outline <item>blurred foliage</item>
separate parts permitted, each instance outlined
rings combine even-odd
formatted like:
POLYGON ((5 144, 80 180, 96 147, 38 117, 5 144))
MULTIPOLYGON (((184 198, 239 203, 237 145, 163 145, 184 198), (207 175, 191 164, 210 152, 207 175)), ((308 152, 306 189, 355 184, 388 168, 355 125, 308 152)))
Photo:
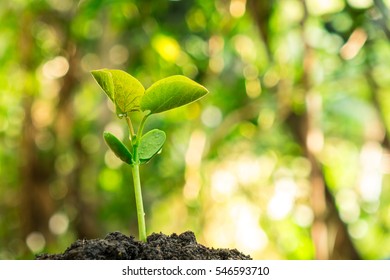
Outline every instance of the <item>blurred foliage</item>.
MULTIPOLYGON (((143 1, 137 0, 19 0, 0 1, 0 259, 33 258, 33 253, 62 251, 77 238, 104 237, 108 232, 115 231, 136 235, 137 227, 131 172, 104 145, 102 133, 105 129, 127 139, 125 123, 115 118, 112 107, 88 72, 100 68, 118 68, 129 72, 146 86, 169 75, 185 75, 206 86, 211 93, 198 103, 151 117, 145 129, 160 128, 167 132, 167 142, 160 156, 141 169, 148 232, 178 233, 188 230, 194 231, 199 242, 211 247, 237 248, 255 258, 268 259, 318 259, 319 246, 313 239, 317 229, 315 222, 319 219, 313 194, 314 163, 318 163, 324 182, 336 205, 338 214, 361 259, 384 259, 390 255, 390 169, 388 132, 390 124, 390 28, 390 0, 276 0, 272 1, 240 0, 143 1), (304 141, 299 141, 295 134, 305 128, 304 141), (304 116, 308 117, 306 123, 296 121, 304 116)), ((343 246, 336 246, 337 232, 328 226, 328 235, 321 237, 326 250, 343 250, 343 246)))

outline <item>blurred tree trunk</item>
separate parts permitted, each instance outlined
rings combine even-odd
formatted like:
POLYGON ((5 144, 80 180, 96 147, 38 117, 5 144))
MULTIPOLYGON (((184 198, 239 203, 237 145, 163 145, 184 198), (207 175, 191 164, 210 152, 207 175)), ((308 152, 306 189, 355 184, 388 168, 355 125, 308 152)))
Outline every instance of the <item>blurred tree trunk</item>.
MULTIPOLYGON (((20 150, 22 183, 21 190, 21 221, 22 235, 24 239, 32 232, 39 232, 45 237, 46 241, 52 241, 53 237, 48 226, 48 221, 54 211, 54 205, 49 192, 50 183, 54 170, 54 158, 50 155, 39 150, 35 141, 37 137, 38 129, 34 126, 32 112, 32 108, 35 98, 38 94, 31 84, 25 83, 23 93, 25 96, 23 104, 25 114, 21 142, 21 152, 20 150)), ((25 13, 21 19, 20 40, 20 57, 21 65, 27 77, 31 78, 37 66, 34 57, 35 42, 30 29, 35 19, 33 14, 29 13, 25 13)))
POLYGON ((40 11, 39 15, 25 12, 21 20, 20 40, 21 64, 27 76, 35 79, 37 68, 43 61, 38 61, 36 53, 40 46, 35 41, 32 30, 33 23, 40 20, 46 23, 55 29, 61 49, 61 55, 65 57, 69 64, 69 71, 59 80, 61 87, 58 95, 57 104, 50 104, 55 108, 53 122, 46 128, 37 127, 34 123, 33 104, 41 98, 39 88, 26 84, 24 88, 24 106, 25 116, 21 144, 21 173, 22 177, 21 198, 21 218, 23 237, 25 238, 32 232, 39 232, 44 236, 47 243, 54 241, 54 237, 49 228, 50 217, 57 211, 65 211, 68 203, 77 210, 73 226, 79 238, 93 238, 97 236, 97 228, 93 209, 83 200, 81 184, 81 175, 89 160, 81 145, 81 137, 77 137, 74 132, 75 125, 73 103, 73 97, 79 83, 78 79, 80 62, 76 45, 72 39, 70 28, 71 15, 56 14, 52 11, 40 11), (54 132, 55 144, 49 151, 42 151, 36 144, 38 134, 44 129, 54 132), (70 171, 63 174, 58 173, 56 163, 59 157, 70 154, 74 157, 74 165, 70 171), (60 181, 68 191, 64 201, 55 201, 50 192, 54 181, 60 181))
POLYGON ((89 162, 89 158, 82 147, 81 141, 82 135, 75 135, 74 102, 74 95, 79 84, 78 73, 80 62, 77 49, 69 34, 70 30, 66 30, 70 23, 63 23, 65 36, 64 43, 65 41, 64 52, 66 53, 69 64, 69 70, 63 78, 63 84, 59 94, 59 102, 57 108, 57 115, 55 123, 55 128, 57 141, 58 151, 63 154, 71 153, 75 156, 73 169, 67 174, 58 177, 64 181, 69 191, 66 198, 71 205, 77 209, 77 215, 74 222, 74 227, 78 238, 84 238, 89 239, 98 237, 95 218, 95 214, 92 207, 84 200, 81 179, 83 171, 89 162))
POLYGON ((311 198, 311 203, 314 214, 314 219, 312 227, 312 237, 315 248, 315 255, 316 259, 360 259, 360 256, 355 247, 347 231, 347 227, 342 221, 339 216, 334 198, 330 192, 325 180, 321 167, 315 155, 307 145, 307 141, 311 132, 309 126, 311 116, 306 111, 301 115, 291 112, 289 116, 286 120, 296 140, 299 144, 304 152, 305 157, 310 161, 311 165, 310 181, 312 189, 311 198))
POLYGON ((69 204, 77 210, 77 214, 73 223, 74 229, 78 238, 84 238, 89 239, 98 237, 95 215, 93 207, 86 202, 83 196, 83 191, 81 181, 82 174, 89 162, 89 158, 82 147, 81 143, 82 135, 75 133, 75 129, 76 125, 74 115, 74 96, 79 85, 80 67, 80 52, 79 47, 72 36, 71 23, 73 16, 72 8, 70 11, 61 14, 50 11, 41 17, 43 21, 56 28, 57 33, 60 38, 62 54, 67 60, 70 68, 62 78, 58 103, 56 109, 56 117, 53 124, 53 129, 56 134, 56 157, 69 155, 73 157, 74 162, 70 171, 64 174, 57 174, 57 179, 63 181, 68 191, 64 203, 69 204))
MULTIPOLYGON (((321 166, 316 157, 316 145, 323 145, 315 140, 323 141, 323 136, 322 131, 319 125, 318 119, 321 113, 321 97, 319 94, 312 92, 311 75, 314 56, 313 51, 305 42, 303 35, 301 36, 305 46, 303 64, 303 76, 301 82, 301 86, 305 89, 306 109, 304 113, 297 113, 283 106, 281 114, 286 116, 287 123, 292 133, 303 152, 305 157, 309 160, 311 165, 310 182, 312 187, 311 200, 312 207, 314 214, 314 221, 312 227, 312 237, 315 249, 315 259, 360 259, 359 253, 356 250, 345 225, 340 218, 333 196, 330 192, 324 177, 321 166)), ((263 1, 249 0, 248 3, 251 12, 258 26, 260 36, 267 45, 270 37, 268 24, 272 9, 271 5, 272 1, 263 1)), ((278 91, 282 99, 286 99, 286 83, 281 80, 278 91)), ((301 24, 301 31, 303 32, 306 19, 308 15, 305 5, 305 1, 302 2, 306 12, 301 24)), ((268 46, 268 50, 272 61, 272 52, 268 46)))
POLYGON ((259 35, 264 44, 268 56, 268 60, 271 61, 272 59, 272 52, 270 48, 269 35, 269 22, 272 14, 272 10, 274 5, 273 1, 266 1, 248 0, 247 4, 247 8, 250 12, 259 30, 259 35))
POLYGON ((302 39, 304 43, 303 73, 302 80, 302 84, 305 92, 306 110, 300 115, 292 112, 287 120, 295 137, 311 164, 310 182, 312 187, 311 202, 314 215, 314 219, 312 227, 312 237, 315 248, 315 255, 316 259, 361 259, 348 233, 347 226, 341 219, 338 213, 334 198, 330 191, 323 174, 321 166, 318 161, 316 155, 323 147, 324 135, 319 123, 322 109, 322 98, 320 94, 313 91, 312 86, 311 74, 314 70, 314 50, 307 44, 303 33, 308 15, 305 2, 306 1, 302 1, 305 11, 305 15, 302 20, 301 25, 302 39))
POLYGON ((81 180, 85 168, 89 163, 89 159, 82 146, 81 141, 82 136, 75 133, 74 105, 73 101, 74 95, 79 84, 78 76, 80 75, 79 70, 80 61, 76 45, 72 40, 70 34, 69 23, 64 23, 65 32, 66 32, 67 43, 64 49, 68 55, 69 69, 63 80, 63 86, 60 91, 60 100, 58 106, 58 113, 56 123, 56 127, 58 143, 61 146, 64 153, 71 151, 75 154, 75 164, 73 170, 63 178, 69 189, 69 194, 67 198, 72 205, 77 209, 77 216, 74 222, 74 227, 78 238, 92 239, 98 237, 95 216, 92 205, 87 203, 83 195, 81 180))

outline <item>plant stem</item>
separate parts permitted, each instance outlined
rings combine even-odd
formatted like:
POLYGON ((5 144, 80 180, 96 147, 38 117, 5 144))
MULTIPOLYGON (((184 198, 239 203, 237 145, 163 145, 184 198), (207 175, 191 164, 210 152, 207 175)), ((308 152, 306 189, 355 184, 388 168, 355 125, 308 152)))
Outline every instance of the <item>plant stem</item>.
POLYGON ((135 134, 134 131, 131 120, 129 116, 126 116, 126 121, 129 128, 130 134, 131 135, 130 140, 132 140, 132 138, 134 135, 135 134))
MULTIPOLYGON (((145 216, 142 198, 142 193, 140 180, 139 167, 139 160, 136 161, 136 162, 132 164, 132 171, 134 186, 135 197, 136 203, 137 216, 138 224, 139 236, 139 240, 145 242, 146 240, 146 231, 145 220, 145 216)), ((138 157, 138 153, 137 156, 135 157, 138 157)))
POLYGON ((140 178, 139 168, 140 164, 138 151, 138 147, 142 136, 142 132, 147 118, 150 115, 145 115, 141 122, 138 130, 136 136, 135 134, 135 139, 133 139, 134 133, 130 118, 126 118, 128 123, 131 135, 131 140, 133 151, 134 161, 132 165, 132 172, 134 185, 134 189, 136 204, 137 215, 139 235, 139 240, 145 242, 146 242, 146 235, 145 216, 143 204, 142 193, 140 178))

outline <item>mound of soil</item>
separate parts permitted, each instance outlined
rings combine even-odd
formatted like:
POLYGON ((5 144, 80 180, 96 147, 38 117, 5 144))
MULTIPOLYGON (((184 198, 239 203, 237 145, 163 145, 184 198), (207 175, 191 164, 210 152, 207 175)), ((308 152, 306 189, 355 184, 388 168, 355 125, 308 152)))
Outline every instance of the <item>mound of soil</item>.
POLYGON ((114 232, 107 235, 104 239, 78 240, 75 242, 61 254, 42 254, 37 256, 36 259, 41 260, 249 260, 252 258, 244 254, 235 249, 219 249, 209 248, 197 243, 194 233, 189 230, 179 235, 173 234, 169 236, 162 234, 154 233, 147 237, 147 242, 140 242, 119 232, 114 232))

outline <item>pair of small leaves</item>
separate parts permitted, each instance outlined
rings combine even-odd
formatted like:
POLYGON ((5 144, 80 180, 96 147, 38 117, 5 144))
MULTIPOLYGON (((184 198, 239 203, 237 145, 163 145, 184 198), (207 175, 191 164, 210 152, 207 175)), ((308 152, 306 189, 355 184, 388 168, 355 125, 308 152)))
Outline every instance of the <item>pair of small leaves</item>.
MULTIPOLYGON (((153 129, 141 137, 139 145, 137 148, 138 157, 141 164, 146 163, 160 151, 166 139, 165 132, 157 129, 153 129)), ((122 141, 121 141, 112 134, 105 131, 103 135, 106 143, 113 152, 119 158, 124 162, 131 165, 136 161, 135 157, 129 150, 122 141)))
POLYGON ((209 92, 205 87, 184 76, 178 75, 172 76, 158 81, 151 86, 145 91, 143 85, 135 78, 129 74, 121 70, 101 69, 91 72, 96 81, 107 95, 115 104, 118 116, 134 111, 144 111, 151 114, 163 112, 175 108, 191 103, 199 99, 209 92))

